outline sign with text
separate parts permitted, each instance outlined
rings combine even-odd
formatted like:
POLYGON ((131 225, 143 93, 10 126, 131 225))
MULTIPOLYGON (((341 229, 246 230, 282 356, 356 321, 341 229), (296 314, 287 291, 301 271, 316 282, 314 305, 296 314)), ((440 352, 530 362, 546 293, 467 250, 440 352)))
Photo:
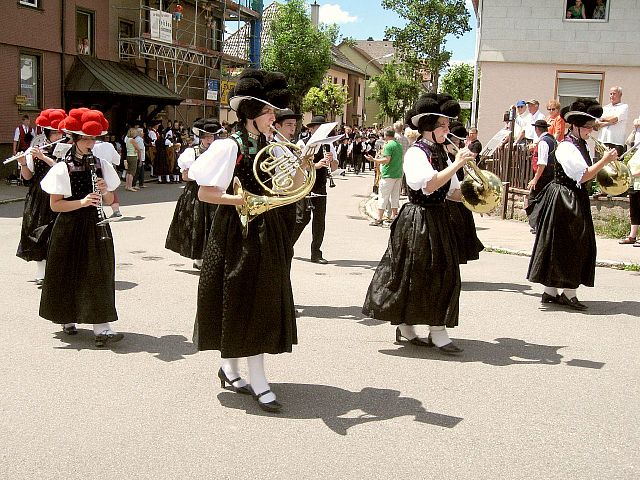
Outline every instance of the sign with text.
POLYGON ((237 82, 222 81, 220 87, 220 100, 222 104, 228 105, 229 103, 230 94, 234 88, 237 82))
POLYGON ((171 13, 161 11, 154 9, 150 9, 150 37, 153 39, 168 43, 172 43, 172 17, 171 13))
POLYGON ((207 88, 206 99, 209 100, 218 100, 219 82, 219 81, 214 79, 210 79, 207 83, 207 88))

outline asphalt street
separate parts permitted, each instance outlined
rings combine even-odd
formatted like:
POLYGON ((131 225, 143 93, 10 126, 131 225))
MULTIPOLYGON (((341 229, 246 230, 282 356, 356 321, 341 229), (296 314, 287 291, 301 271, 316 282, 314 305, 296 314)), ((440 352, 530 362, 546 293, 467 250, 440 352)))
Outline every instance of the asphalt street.
MULTIPOLYGON (((463 266, 460 323, 450 334, 465 351, 460 357, 446 357, 433 350, 394 342, 394 327, 362 316, 361 307, 370 279, 388 241, 389 229, 369 226, 359 207, 371 191, 372 175, 337 177, 337 187, 329 191, 327 227, 323 250, 329 266, 309 262, 310 227, 303 234, 295 250, 292 279, 298 318, 299 343, 291 354, 266 357, 267 376, 285 410, 279 415, 263 413, 252 398, 221 390, 217 376, 219 353, 196 351, 191 341, 199 276, 191 261, 163 248, 180 185, 151 185, 139 193, 121 192, 123 213, 131 219, 112 225, 116 253, 117 307, 120 319, 113 327, 127 336, 111 349, 95 349, 90 326, 80 326, 80 335, 68 338, 57 326, 37 316, 40 292, 32 280, 36 267, 15 257, 20 228, 22 203, 0 205, 1 306, 0 365, 0 479, 267 479, 310 478, 571 479, 639 479, 639 415, 640 273, 598 267, 595 288, 579 288, 578 295, 589 308, 585 313, 540 304, 541 287, 526 281, 527 257, 482 252, 480 260, 463 266)), ((482 240, 492 238, 492 222, 484 222, 477 233, 482 240)))

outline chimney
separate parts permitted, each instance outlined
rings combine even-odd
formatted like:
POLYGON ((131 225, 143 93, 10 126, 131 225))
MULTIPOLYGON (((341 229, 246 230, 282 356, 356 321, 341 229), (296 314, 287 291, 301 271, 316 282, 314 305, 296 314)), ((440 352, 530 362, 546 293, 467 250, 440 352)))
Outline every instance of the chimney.
POLYGON ((314 3, 310 5, 311 9, 311 18, 312 24, 316 26, 316 28, 319 24, 319 11, 320 5, 316 2, 318 1, 314 1, 314 3))

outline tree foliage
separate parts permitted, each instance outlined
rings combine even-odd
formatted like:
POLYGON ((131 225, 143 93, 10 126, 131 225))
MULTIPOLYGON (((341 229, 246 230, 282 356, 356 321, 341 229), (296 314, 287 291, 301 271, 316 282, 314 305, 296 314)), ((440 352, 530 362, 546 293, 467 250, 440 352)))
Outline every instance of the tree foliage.
POLYGON ((407 72, 408 69, 406 65, 394 63, 389 63, 384 65, 382 72, 377 76, 372 79, 370 99, 376 100, 380 106, 379 120, 383 121, 386 116, 392 118, 394 122, 399 119, 404 118, 404 113, 412 105, 419 95, 422 88, 416 78, 407 72))
MULTIPOLYGON (((450 68, 442 78, 440 91, 448 93, 458 100, 472 100, 473 90, 473 81, 474 71, 472 66, 465 63, 461 63, 450 68)), ((462 110, 460 117, 461 123, 466 124, 470 116, 469 110, 462 110)))
POLYGON ((431 75, 432 81, 431 90, 435 93, 438 89, 439 75, 442 69, 448 66, 452 53, 445 49, 447 35, 453 35, 459 37, 470 30, 469 21, 470 16, 466 9, 465 0, 407 0, 400 2, 396 0, 382 0, 381 5, 386 9, 395 11, 401 18, 407 20, 407 24, 404 28, 392 27, 386 29, 385 34, 388 38, 393 39, 396 49, 404 61, 413 65, 416 72, 423 68, 427 69, 431 75))
POLYGON ((325 77, 321 87, 312 87, 304 98, 302 106, 303 111, 310 111, 315 115, 325 115, 332 119, 343 112, 344 107, 350 100, 346 86, 336 84, 325 77))
POLYGON ((303 99, 311 87, 321 85, 323 79, 332 62, 331 48, 338 35, 338 28, 334 25, 330 26, 322 25, 318 28, 311 22, 310 16, 303 0, 288 0, 280 6, 270 25, 269 40, 263 50, 262 67, 268 70, 280 71, 287 76, 292 95, 291 108, 297 112, 301 112, 303 99))

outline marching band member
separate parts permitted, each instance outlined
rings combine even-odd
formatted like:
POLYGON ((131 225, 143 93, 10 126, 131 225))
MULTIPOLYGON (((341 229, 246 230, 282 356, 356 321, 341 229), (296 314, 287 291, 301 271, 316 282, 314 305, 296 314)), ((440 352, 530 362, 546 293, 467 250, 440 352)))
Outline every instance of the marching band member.
MULTIPOLYGON (((115 167, 120 165, 121 157, 111 142, 103 140, 98 140, 92 149, 92 153, 96 157, 109 162, 115 167)), ((110 206, 112 210, 112 214, 110 218, 122 217, 122 213, 120 211, 120 200, 117 191, 113 191, 114 199, 110 206)))
MULTIPOLYGON (((485 248, 477 236, 473 214, 461 201, 460 192, 456 192, 456 198, 460 198, 460 200, 455 200, 451 197, 447 197, 446 204, 449 212, 450 218, 454 226, 454 230, 460 263, 465 264, 469 261, 479 259, 479 252, 485 248)), ((454 144, 447 143, 445 148, 447 152, 450 164, 454 162, 457 149, 464 147, 464 143, 468 134, 466 128, 458 121, 452 121, 450 124, 448 140, 454 144)), ((457 181, 462 182, 464 175, 464 169, 459 169, 456 173, 457 181)), ((477 155, 478 152, 471 152, 477 155)))
POLYGON ((199 136, 200 141, 198 145, 186 149, 177 160, 183 179, 186 183, 183 192, 177 201, 173 218, 166 238, 165 247, 183 256, 194 260, 194 268, 200 269, 202 265, 202 258, 217 205, 198 201, 198 184, 188 177, 189 169, 194 162, 225 130, 217 119, 208 118, 196 121, 192 129, 194 134, 199 136))
POLYGON ((409 202, 404 205, 392 225, 388 247, 375 272, 367 293, 363 308, 364 314, 396 325, 396 342, 405 340, 414 345, 428 347, 436 346, 443 354, 456 354, 463 351, 449 339, 446 327, 452 328, 458 324, 459 298, 461 286, 458 254, 454 232, 445 203, 446 196, 460 187, 455 174, 473 154, 467 149, 460 150, 451 165, 447 166, 447 155, 443 145, 449 130, 449 123, 460 111, 460 105, 447 94, 427 94, 419 99, 409 113, 407 123, 421 133, 421 138, 408 149, 405 155, 403 167, 409 189, 409 202), (430 333, 426 341, 418 338, 414 325, 429 325, 430 333))
POLYGON ((292 246, 289 233, 278 209, 270 210, 256 217, 250 224, 245 238, 236 207, 245 201, 240 195, 233 194, 232 178, 237 177, 246 190, 257 195, 267 194, 253 176, 253 163, 257 152, 267 145, 277 109, 286 108, 290 100, 286 78, 280 73, 246 68, 239 78, 230 102, 238 117, 238 131, 230 138, 217 141, 195 161, 189 171, 189 176, 200 184, 199 200, 219 205, 205 251, 199 285, 194 341, 199 350, 220 350, 223 364, 218 372, 222 387, 228 386, 235 392, 253 395, 262 410, 277 413, 282 407, 271 390, 264 373, 264 353, 277 354, 292 351, 292 345, 297 343, 295 312, 289 272, 292 246), (240 377, 239 360, 242 356, 247 358, 250 386, 240 377))
MULTIPOLYGON (((288 142, 293 142, 297 125, 297 121, 302 118, 302 114, 296 114, 289 108, 283 110, 279 110, 276 114, 275 127, 279 133, 283 135, 288 142)), ((281 207, 279 212, 287 224, 287 230, 290 232, 294 232, 296 227, 297 203, 292 203, 292 204, 281 207)), ((277 142, 284 140, 275 135, 273 141, 277 142)))
POLYGON ((557 303, 576 310, 584 310, 588 308, 577 299, 576 291, 580 284, 594 286, 596 251, 596 242, 589 197, 585 185, 608 163, 617 159, 616 149, 609 149, 598 162, 593 163, 586 142, 603 110, 599 103, 589 99, 577 99, 571 106, 563 108, 562 115, 570 127, 570 132, 556 149, 554 179, 533 201, 533 207, 537 220, 535 241, 527 275, 528 280, 545 286, 541 303, 557 303), (561 295, 558 291, 559 287, 565 289, 561 295))
POLYGON ((72 136, 73 144, 63 160, 54 165, 41 183, 43 190, 49 193, 51 209, 58 213, 51 235, 47 265, 40 304, 40 316, 64 327, 63 331, 70 335, 77 333, 76 323, 93 324, 96 346, 100 347, 122 340, 123 334, 112 330, 109 322, 117 320, 115 304, 115 267, 114 250, 108 225, 97 226, 99 219, 103 216, 98 210, 102 203, 109 204, 113 201, 113 192, 121 181, 110 163, 94 157, 91 150, 95 143, 95 137, 107 134, 108 122, 100 111, 83 108, 71 109, 68 116, 58 127, 72 136), (90 167, 95 164, 95 173, 90 167))
POLYGON ((37 268, 35 280, 37 285, 42 285, 44 278, 49 236, 57 213, 51 210, 49 196, 41 187, 40 183, 57 160, 52 152, 47 155, 44 154, 42 147, 60 140, 63 135, 58 129, 58 125, 67 116, 63 109, 47 109, 42 111, 35 121, 36 125, 43 129, 43 133, 32 140, 31 151, 18 159, 21 175, 26 180, 32 180, 25 198, 20 242, 18 246, 16 255, 27 261, 35 261, 37 268))

